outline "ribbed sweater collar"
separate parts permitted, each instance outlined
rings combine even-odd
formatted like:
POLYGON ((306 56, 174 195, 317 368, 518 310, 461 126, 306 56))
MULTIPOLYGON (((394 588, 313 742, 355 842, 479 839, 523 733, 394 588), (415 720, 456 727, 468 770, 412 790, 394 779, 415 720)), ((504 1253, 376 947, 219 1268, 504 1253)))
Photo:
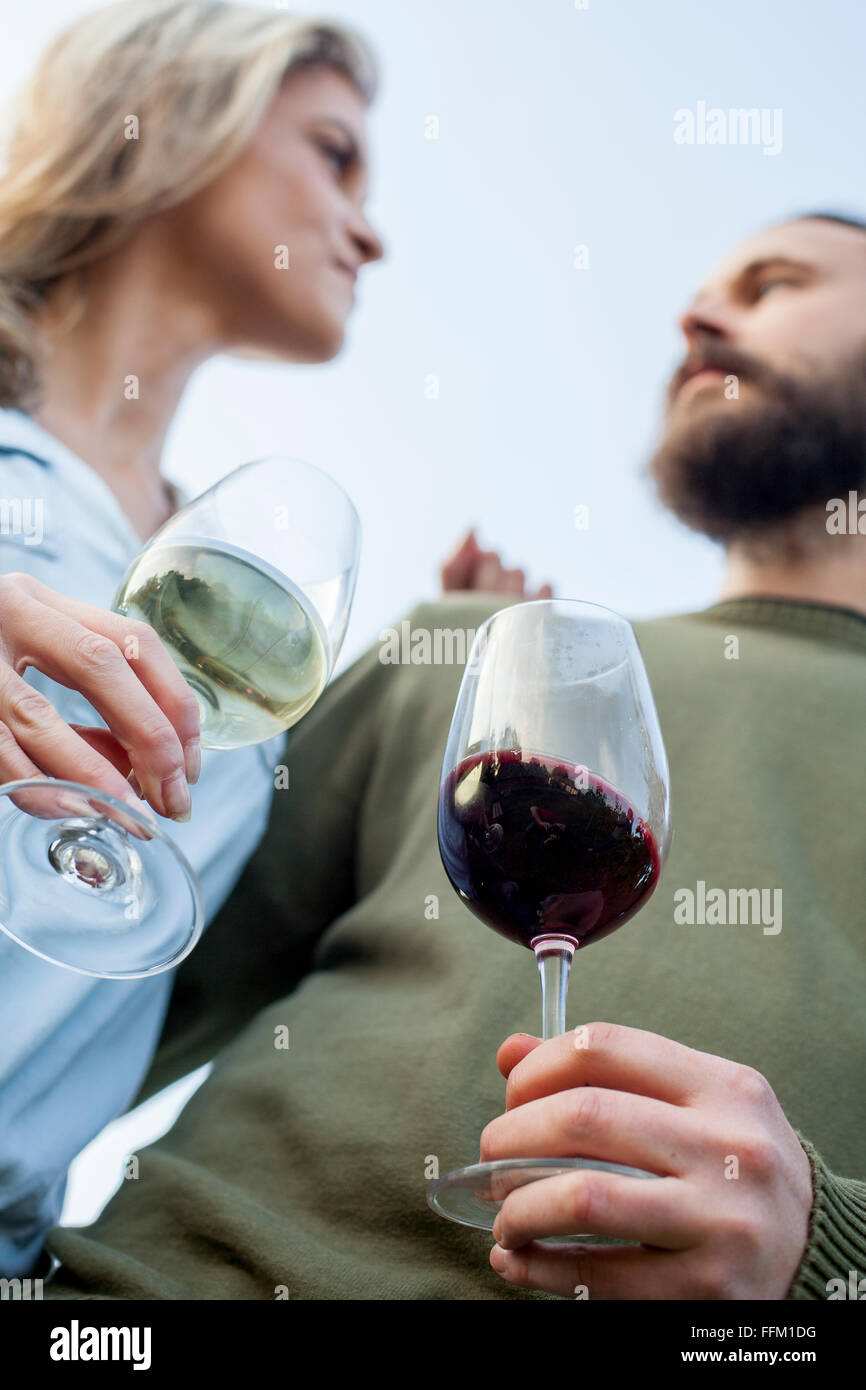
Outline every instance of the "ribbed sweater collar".
POLYGON ((748 623, 752 625, 798 632, 804 635, 837 642, 866 651, 866 615, 845 607, 812 601, 769 596, 752 596, 722 601, 702 611, 699 616, 712 621, 748 623))

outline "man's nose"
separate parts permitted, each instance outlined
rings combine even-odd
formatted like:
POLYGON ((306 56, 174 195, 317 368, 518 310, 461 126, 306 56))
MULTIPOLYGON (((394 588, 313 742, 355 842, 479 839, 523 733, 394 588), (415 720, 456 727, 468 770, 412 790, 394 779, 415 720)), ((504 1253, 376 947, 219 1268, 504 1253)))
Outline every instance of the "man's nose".
POLYGON ((708 295, 701 295, 692 303, 679 320, 679 326, 687 342, 689 349, 693 350, 700 338, 729 339, 734 337, 736 325, 736 311, 723 299, 708 295))

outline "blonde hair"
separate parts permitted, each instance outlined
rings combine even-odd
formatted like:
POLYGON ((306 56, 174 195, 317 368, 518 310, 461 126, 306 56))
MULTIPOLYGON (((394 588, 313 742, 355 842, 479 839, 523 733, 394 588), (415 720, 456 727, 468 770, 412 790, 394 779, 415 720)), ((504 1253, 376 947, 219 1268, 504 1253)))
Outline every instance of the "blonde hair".
POLYGON ((63 277, 96 261, 125 241, 135 226, 151 214, 180 203, 218 176, 247 145, 287 73, 319 63, 345 73, 369 102, 376 90, 374 57, 360 36, 342 26, 215 0, 121 0, 76 22, 49 47, 20 97, 0 188, 0 406, 29 406, 39 395, 35 314, 48 291, 63 277))

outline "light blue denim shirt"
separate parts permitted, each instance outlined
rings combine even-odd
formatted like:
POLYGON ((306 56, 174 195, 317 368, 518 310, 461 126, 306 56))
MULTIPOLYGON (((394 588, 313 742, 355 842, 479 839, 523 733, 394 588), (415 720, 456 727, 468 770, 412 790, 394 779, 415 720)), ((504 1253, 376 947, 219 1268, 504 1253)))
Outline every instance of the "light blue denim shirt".
MULTIPOLYGON (((46 1231, 60 1219, 69 1164, 106 1124, 124 1112, 137 1092, 155 1050, 172 985, 172 972, 141 980, 119 981, 90 978, 45 962, 0 934, 0 1276, 26 1275, 36 1264, 46 1231)), ((108 485, 95 471, 20 410, 0 410, 0 573, 25 570, 59 593, 110 609, 119 581, 143 545, 108 485)), ((200 780, 192 790, 192 819, 183 825, 160 817, 158 822, 188 857, 202 887, 206 921, 212 920, 265 831, 276 766, 281 761, 285 734, 259 746, 231 751, 203 750, 200 780)), ((46 695, 66 721, 105 727, 105 721, 80 693, 66 688, 30 667, 23 679, 46 695)))

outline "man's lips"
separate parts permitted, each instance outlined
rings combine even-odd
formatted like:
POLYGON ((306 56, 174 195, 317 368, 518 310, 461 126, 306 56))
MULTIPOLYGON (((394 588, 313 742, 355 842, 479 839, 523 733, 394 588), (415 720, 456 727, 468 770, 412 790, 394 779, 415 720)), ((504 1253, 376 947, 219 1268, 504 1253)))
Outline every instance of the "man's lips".
POLYGON ((725 369, 717 366, 701 366, 694 369, 683 381, 676 393, 676 399, 679 400, 695 394, 704 387, 718 381, 718 379, 729 374, 725 369))
POLYGON ((335 268, 343 272, 350 280, 353 286, 357 280, 358 274, 357 268, 342 262, 334 262, 335 268))

